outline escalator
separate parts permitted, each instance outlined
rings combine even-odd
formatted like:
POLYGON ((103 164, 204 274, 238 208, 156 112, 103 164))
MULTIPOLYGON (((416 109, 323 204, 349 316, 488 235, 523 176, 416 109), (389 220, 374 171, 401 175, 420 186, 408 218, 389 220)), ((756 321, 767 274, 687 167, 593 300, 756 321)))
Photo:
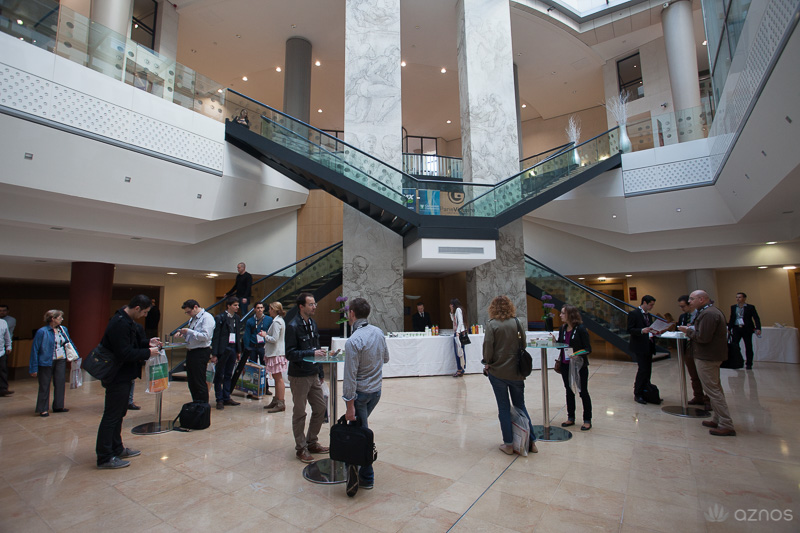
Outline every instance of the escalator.
MULTIPOLYGON (((253 315, 255 303, 265 303, 265 308, 269 302, 280 301, 286 312, 285 320, 287 324, 297 313, 296 298, 302 292, 311 292, 318 301, 342 286, 343 258, 343 243, 339 242, 257 280, 252 284, 252 306, 242 319, 242 325, 253 315)), ((178 364, 173 364, 170 373, 172 379, 182 379, 185 375, 185 354, 182 355, 178 364)), ((222 310, 224 298, 204 309, 213 314, 222 310)), ((171 340, 180 329, 189 324, 187 320, 169 334, 171 340)), ((179 337, 175 342, 181 342, 179 337)))
POLYGON ((577 146, 567 145, 551 150, 552 155, 534 158, 534 165, 498 184, 425 180, 419 180, 326 133, 234 91, 228 89, 227 105, 248 110, 248 115, 260 117, 260 122, 250 127, 226 120, 226 140, 230 143, 307 188, 320 188, 404 237, 404 247, 421 238, 443 238, 498 239, 500 228, 591 179, 621 164, 617 127, 577 146))
MULTIPOLYGON (((567 278, 526 254, 525 259, 526 293, 534 298, 540 299, 544 293, 552 296, 552 301, 559 310, 565 303, 579 308, 585 327, 635 360, 629 348, 630 335, 627 331, 627 314, 636 307, 598 291, 592 289, 567 278)), ((669 355, 669 351, 657 345, 655 359, 669 355)))

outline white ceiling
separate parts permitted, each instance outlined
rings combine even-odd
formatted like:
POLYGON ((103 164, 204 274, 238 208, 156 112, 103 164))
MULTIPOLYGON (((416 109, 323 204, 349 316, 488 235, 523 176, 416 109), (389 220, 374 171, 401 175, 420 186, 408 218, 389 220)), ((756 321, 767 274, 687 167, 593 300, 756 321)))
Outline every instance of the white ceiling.
MULTIPOLYGON (((321 61, 321 67, 312 67, 311 124, 324 129, 343 129, 344 79, 344 32, 345 2, 340 0, 174 0, 179 14, 178 61, 217 81, 278 109, 283 106, 283 73, 276 72, 276 67, 284 67, 285 41, 297 35, 312 42, 312 59, 321 61)), ((523 121, 540 117, 549 118, 596 106, 604 101, 602 67, 605 61, 632 50, 660 35, 660 6, 632 15, 630 9, 624 10, 604 27, 596 21, 582 33, 569 31, 538 11, 527 10, 513 2, 511 10, 513 54, 519 70, 521 102, 528 104, 521 114, 523 121)), ((458 77, 456 44, 457 16, 455 0, 401 0, 401 55, 408 65, 402 70, 403 123, 409 134, 440 137, 449 140, 460 138, 458 77)), ((702 39, 702 19, 696 16, 695 30, 701 71, 707 64, 702 39)))

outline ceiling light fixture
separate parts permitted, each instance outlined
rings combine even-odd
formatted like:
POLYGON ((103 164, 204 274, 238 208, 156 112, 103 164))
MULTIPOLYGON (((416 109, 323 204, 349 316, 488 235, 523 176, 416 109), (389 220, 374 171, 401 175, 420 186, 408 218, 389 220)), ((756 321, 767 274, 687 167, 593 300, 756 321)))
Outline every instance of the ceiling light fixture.
POLYGON ((528 105, 523 103, 521 106, 522 108, 526 108, 527 106, 528 105))
POLYGON ((781 267, 785 270, 792 270, 796 269, 796 266, 790 265, 786 265, 788 266, 781 267))
POLYGON ((321 63, 318 59, 315 63, 315 66, 320 67, 321 65, 321 63))
POLYGON ((676 212, 682 212, 682 208, 676 208, 676 212))
POLYGON ((603 276, 597 278, 598 280, 599 281, 604 282, 608 279, 607 278, 603 276))
POLYGON ((578 280, 585 280, 585 277, 579 277, 578 280))
POLYGON ((770 242, 767 242, 764 244, 771 245, 777 244, 777 241, 768 241, 770 242))
POLYGON ((22 25, 24 24, 23 20, 19 19, 16 20, 18 21, 16 21, 18 25, 22 25))
POLYGON ((176 275, 179 273, 175 272, 168 272, 165 274, 170 275, 176 275))
POLYGON ((405 61, 401 61, 401 67, 404 67, 408 64, 405 61))
POLYGON ((282 70, 280 66, 276 67, 276 72, 280 72, 278 73, 282 72, 282 70))
POLYGON ((451 120, 447 120, 446 122, 447 124, 451 124, 452 121, 451 120))
POLYGON ((617 215, 616 214, 612 214, 612 219, 616 219, 617 217, 617 215))
POLYGON ((703 46, 707 46, 707 40, 704 40, 702 43, 703 46))
POLYGON ((442 67, 440 72, 443 74, 447 72, 446 68, 442 67))
POLYGON ((248 81, 248 80, 247 76, 243 76, 242 79, 242 81, 246 81, 244 82, 248 81))
POLYGON ((624 276, 628 278, 632 277, 633 276, 629 274, 627 275, 624 276))
POLYGON ((219 274, 215 273, 208 273, 207 276, 209 278, 214 278, 219 276, 219 274))
MULTIPOLYGON (((138 23, 135 23, 134 25, 134 29, 138 29, 139 26, 138 23)), ((19 20, 18 23, 20 22, 19 20)))
POLYGON ((235 36, 238 40, 239 38, 240 40, 241 36, 240 34, 236 34, 235 36))
POLYGON ((220 87, 217 92, 219 93, 223 93, 223 91, 220 87))
POLYGON ((323 111, 321 108, 317 110, 318 113, 322 113, 323 111))
POLYGON ((759 266, 758 269, 766 269, 769 267, 767 266, 759 266))

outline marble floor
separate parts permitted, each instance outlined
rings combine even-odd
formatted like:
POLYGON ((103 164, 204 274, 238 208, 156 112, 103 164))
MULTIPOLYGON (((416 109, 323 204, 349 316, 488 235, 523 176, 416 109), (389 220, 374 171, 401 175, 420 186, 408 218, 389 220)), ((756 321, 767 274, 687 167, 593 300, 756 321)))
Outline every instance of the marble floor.
MULTIPOLYGON (((658 406, 635 404, 631 391, 636 365, 615 361, 592 360, 589 386, 594 406, 594 428, 588 432, 576 431, 568 442, 539 443, 539 453, 524 457, 503 455, 497 448, 501 441, 494 400, 488 380, 480 374, 464 377, 395 378, 384 382, 382 399, 370 419, 379 451, 375 488, 348 499, 343 486, 314 485, 301 477, 303 465, 295 459, 290 413, 266 414, 261 402, 242 399, 242 405, 212 412, 212 427, 205 431, 133 437, 131 427, 152 420, 155 400, 138 386, 136 400, 144 410, 129 413, 122 432, 126 446, 143 450, 127 469, 97 471, 93 446, 102 407, 102 389, 95 381, 67 393, 68 413, 42 418, 33 415, 37 387, 33 379, 11 383, 17 394, 0 400, 0 532, 79 531, 202 531, 339 532, 552 531, 677 532, 800 531, 800 365, 761 363, 752 371, 722 370, 722 380, 739 436, 732 438, 712 437, 698 420, 665 415, 658 406)), ((678 403, 677 363, 674 359, 654 363, 653 382, 660 386, 666 405, 678 403)), ((542 423, 541 373, 535 372, 527 381, 526 402, 534 423, 542 423)), ((173 417, 189 396, 185 383, 175 381, 164 395, 164 414, 173 417)), ((564 393, 559 376, 550 371, 551 418, 556 424, 564 420, 564 393)))

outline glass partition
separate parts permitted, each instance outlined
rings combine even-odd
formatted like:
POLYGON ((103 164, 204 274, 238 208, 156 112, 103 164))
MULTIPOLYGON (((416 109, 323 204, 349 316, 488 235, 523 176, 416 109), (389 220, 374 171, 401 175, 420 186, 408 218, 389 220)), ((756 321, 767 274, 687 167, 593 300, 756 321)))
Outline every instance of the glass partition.
POLYGON ((4 0, 0 2, 0 31, 33 45, 51 52, 55 50, 58 27, 58 3, 38 0, 28 0, 24 2, 4 0))
POLYGON ((403 153, 403 171, 414 176, 433 177, 443 177, 457 179, 463 179, 463 163, 461 159, 451 157, 428 154, 403 153))

